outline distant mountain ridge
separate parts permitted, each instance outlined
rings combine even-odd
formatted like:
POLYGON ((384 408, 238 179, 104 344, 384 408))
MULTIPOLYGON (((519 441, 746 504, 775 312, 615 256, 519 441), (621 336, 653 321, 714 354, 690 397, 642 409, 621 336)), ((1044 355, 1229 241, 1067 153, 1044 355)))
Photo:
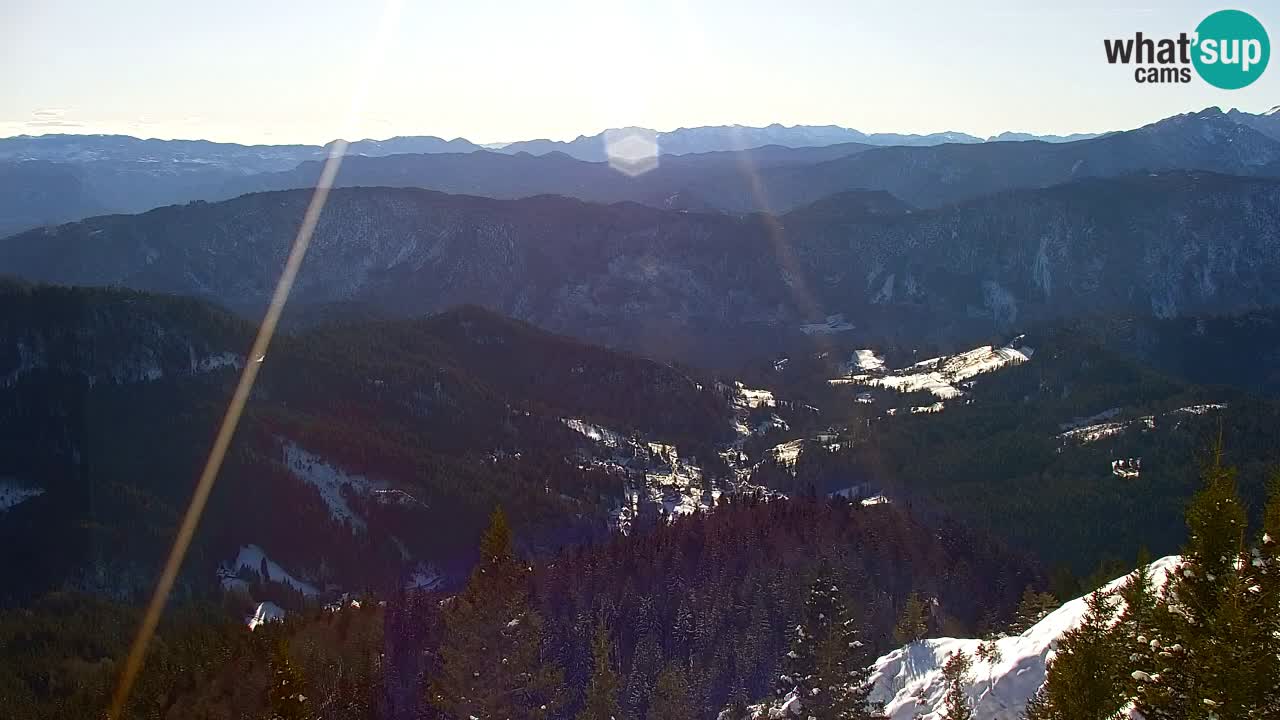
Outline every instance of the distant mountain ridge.
MULTIPOLYGON (((881 147, 858 142, 807 148, 764 147, 755 149, 666 156, 653 170, 635 177, 618 172, 604 162, 585 163, 558 151, 544 155, 491 153, 348 157, 335 181, 338 186, 424 187, 445 192, 508 198, 555 194, 596 202, 630 201, 668 209, 709 210, 732 213, 783 212, 850 190, 882 190, 915 207, 936 207, 1010 189, 1046 187, 1083 178, 1176 170, 1198 170, 1237 175, 1280 176, 1280 141, 1215 109, 1172 117, 1137 129, 1069 143, 1007 142, 881 147)), ((251 192, 315 186, 322 165, 312 161, 290 171, 230 179, 212 197, 225 198, 251 192)))
MULTIPOLYGON (((496 197, 520 197, 551 193, 604 202, 631 200, 663 208, 738 212, 787 210, 848 189, 883 189, 914 205, 929 206, 1012 187, 1045 186, 1077 177, 1145 169, 1192 169, 1259 174, 1246 159, 1236 166, 1203 158, 1185 159, 1178 143, 1196 140, 1176 137, 1125 167, 1109 156, 1118 151, 1106 145, 1084 145, 1099 152, 1093 160, 1080 144, 1136 137, 1142 129, 1088 139, 1008 133, 987 141, 958 132, 927 135, 869 134, 836 126, 758 127, 725 126, 681 129, 667 133, 624 128, 567 142, 536 141, 480 146, 461 138, 449 140, 426 135, 350 142, 340 184, 418 187, 496 197), (629 178, 605 164, 605 135, 639 133, 654 141, 661 158, 656 171, 629 178), (864 161, 839 161, 875 149, 864 161)), ((0 138, 0 235, 105 213, 134 212, 196 200, 220 200, 249 192, 313 186, 329 147, 305 145, 251 146, 203 141, 142 139, 115 135, 45 135, 0 138)), ((1250 128, 1258 135, 1280 143, 1280 116, 1215 111, 1218 124, 1250 128)), ((1232 153, 1223 137, 1218 149, 1226 158, 1232 153)), ((1168 127, 1172 118, 1147 127, 1168 127)), ((1250 141, 1267 158, 1271 153, 1250 141)))

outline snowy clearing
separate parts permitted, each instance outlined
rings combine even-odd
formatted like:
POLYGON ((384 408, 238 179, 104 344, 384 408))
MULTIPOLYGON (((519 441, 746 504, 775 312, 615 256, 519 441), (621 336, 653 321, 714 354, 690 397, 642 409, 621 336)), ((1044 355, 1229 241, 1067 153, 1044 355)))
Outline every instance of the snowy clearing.
POLYGON ((883 356, 876 355, 874 351, 870 349, 861 349, 856 351, 850 362, 850 370, 855 369, 869 372, 870 371, 885 370, 885 360, 883 356))
POLYGON ((773 393, 768 390, 758 390, 745 387, 740 381, 735 381, 735 390, 734 405, 753 409, 761 407, 776 407, 777 403, 773 393))
POLYGON ((271 581, 283 583, 292 587, 307 596, 315 596, 320 593, 313 585, 297 579, 281 566, 270 559, 262 549, 256 545, 248 545, 241 548, 235 560, 229 567, 224 567, 220 573, 223 578, 236 576, 242 568, 256 573, 260 573, 264 560, 271 581))

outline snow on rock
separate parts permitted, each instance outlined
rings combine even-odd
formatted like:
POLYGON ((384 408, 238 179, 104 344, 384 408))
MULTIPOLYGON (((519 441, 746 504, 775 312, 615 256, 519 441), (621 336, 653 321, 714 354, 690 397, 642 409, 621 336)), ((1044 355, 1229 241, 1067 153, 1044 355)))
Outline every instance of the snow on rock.
POLYGON ((1083 444, 1087 444, 1122 433, 1129 424, 1121 422, 1107 422, 1074 428, 1058 435, 1058 439, 1083 444))
MULTIPOLYGON (((1111 420, 1121 413, 1120 408, 1111 408, 1088 418, 1079 418, 1059 426, 1065 431, 1056 436, 1060 441, 1088 444, 1120 434, 1132 427, 1137 427, 1145 432, 1156 429, 1156 417, 1151 415, 1138 417, 1132 420, 1111 420), (1107 420, 1107 422, 1096 422, 1099 420, 1107 420)), ((1162 418, 1178 414, 1201 415, 1226 409, 1226 404, 1212 403, 1190 406, 1176 409, 1167 413, 1162 418)))
POLYGON ((1226 403, 1211 403, 1207 404, 1195 405, 1176 409, 1172 412, 1200 415, 1215 411, 1220 411, 1227 408, 1226 403))
MULTIPOLYGON (((1047 662, 1051 657, 1061 636, 1081 623, 1087 612, 1086 597, 1081 597, 1065 604, 1021 635, 996 639, 1002 659, 994 665, 975 656, 982 640, 945 638, 929 639, 900 648, 878 659, 873 667, 871 702, 883 703, 888 720, 940 720, 944 717, 942 668, 949 656, 962 650, 973 659, 973 681, 967 687, 967 693, 974 710, 974 720, 1015 720, 1021 716, 1027 702, 1044 682, 1047 662)), ((1160 589, 1181 559, 1177 556, 1169 556, 1153 562, 1150 567, 1154 585, 1160 589)), ((1108 592, 1117 590, 1127 577, 1116 579, 1105 587, 1108 592)))
POLYGON ((855 369, 870 372, 870 371, 885 370, 885 360, 883 356, 876 355, 874 351, 870 349, 860 349, 855 351, 854 355, 849 366, 851 370, 855 369))
POLYGON ((878 495, 869 497, 862 500, 861 503, 864 506, 868 506, 884 504, 890 504, 891 500, 883 495, 878 495))
POLYGON ((223 567, 219 574, 224 579, 236 576, 243 568, 259 574, 265 560, 266 567, 269 574, 269 580, 282 583, 291 586, 306 596, 315 596, 320 593, 313 585, 297 579, 282 567, 270 559, 258 545, 248 545, 240 548, 237 557, 229 567, 223 567))
POLYGON ((29 499, 44 494, 44 489, 22 486, 11 480, 0 478, 0 513, 29 499))
POLYGON ((281 621, 286 617, 286 612, 279 606, 271 602, 262 602, 257 605, 254 615, 246 618, 246 623, 250 630, 254 630, 259 626, 268 622, 281 621))
POLYGON ((805 440, 801 439, 783 443, 768 449, 767 454, 780 464, 786 466, 794 466, 805 444, 805 440))
POLYGON ((777 403, 772 391, 746 388, 741 381, 735 381, 734 387, 735 391, 734 404, 740 407, 755 409, 761 407, 776 407, 777 403))
POLYGON ((370 493, 374 485, 364 476, 348 474, 323 460, 320 456, 311 453, 291 442, 285 442, 284 447, 284 462, 294 476, 316 488, 319 492, 334 519, 347 522, 354 528, 361 530, 366 528, 366 522, 353 511, 342 492, 343 485, 358 493, 370 493))
POLYGON ((596 425, 591 424, 579 419, 567 418, 561 421, 571 429, 585 436, 593 441, 612 448, 620 448, 628 443, 628 439, 616 432, 596 425))

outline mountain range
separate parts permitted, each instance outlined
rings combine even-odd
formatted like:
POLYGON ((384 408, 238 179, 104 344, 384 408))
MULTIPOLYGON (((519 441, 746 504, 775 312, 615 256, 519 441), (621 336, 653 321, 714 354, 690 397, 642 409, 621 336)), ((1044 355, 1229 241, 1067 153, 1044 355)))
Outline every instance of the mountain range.
MULTIPOLYGON (((290 300, 295 310, 352 303, 384 316, 414 316, 470 302, 584 339, 683 360, 717 364, 776 348, 781 339, 801 336, 805 325, 837 313, 853 318, 859 334, 870 337, 901 336, 904 321, 921 341, 960 342, 1048 320, 1107 312, 1176 315, 1233 312, 1280 303, 1279 180, 1190 171, 1079 180, 1043 189, 1012 190, 936 209, 915 210, 882 192, 850 193, 778 216, 745 216, 661 210, 631 203, 604 205, 551 196, 505 201, 412 189, 346 188, 333 191, 290 300)), ((12 236, 0 242, 0 265, 13 275, 44 282, 121 287, 202 297, 256 318, 265 306, 311 193, 294 190, 246 195, 230 201, 169 207, 134 216, 108 216, 12 236)))
MULTIPOLYGON (((347 174, 365 184, 418 186, 447 191, 511 197, 552 192, 605 201, 627 199, 682 208, 761 209, 761 202, 742 180, 732 178, 728 168, 736 165, 739 176, 755 168, 775 168, 750 184, 782 185, 779 201, 817 200, 833 179, 822 174, 851 172, 838 166, 817 171, 816 186, 776 169, 780 166, 806 166, 831 161, 869 147, 948 147, 955 144, 998 145, 1011 140, 1072 144, 1093 136, 1040 136, 1007 133, 987 140, 955 132, 930 135, 870 134, 835 126, 771 126, 764 128, 725 126, 680 129, 666 134, 640 128, 620 128, 566 142, 538 140, 483 146, 461 139, 415 136, 351 142, 347 148, 353 168, 347 174), (672 165, 679 169, 630 182, 607 166, 607 137, 638 133, 653 142, 662 167, 672 165), (510 166, 488 155, 517 156, 510 166), (548 163, 518 159, 525 152, 548 163), (433 155, 466 156, 433 162, 433 155), (512 184, 512 174, 535 173, 512 184), (380 163, 367 160, 403 156, 380 163)), ((330 146, 292 145, 241 145, 195 140, 159 140, 107 135, 46 135, 0 138, 0 178, 19 191, 0 194, 0 234, 112 212, 138 212, 172 203, 230 198, 245 192, 306 186, 314 181, 330 146)), ((1274 138, 1277 134, 1275 115, 1253 115, 1234 110, 1227 115, 1231 123, 1249 126, 1274 138)), ((943 161, 906 153, 901 159, 929 167, 943 161)), ((866 185, 874 176, 848 178, 866 185)), ((897 162, 897 151, 883 161, 897 162)), ((1181 167, 1175 159, 1163 166, 1181 167)))

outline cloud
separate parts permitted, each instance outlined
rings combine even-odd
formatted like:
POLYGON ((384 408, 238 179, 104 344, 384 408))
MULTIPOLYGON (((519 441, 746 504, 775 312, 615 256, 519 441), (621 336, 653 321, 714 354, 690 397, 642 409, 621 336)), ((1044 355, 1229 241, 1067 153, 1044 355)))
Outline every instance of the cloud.
POLYGON ((84 127, 84 124, 79 122, 59 120, 35 120, 24 123, 25 126, 31 128, 77 128, 84 127))
POLYGON ((31 114, 34 121, 56 120, 61 119, 65 114, 65 109, 61 108, 43 108, 34 110, 31 114))

